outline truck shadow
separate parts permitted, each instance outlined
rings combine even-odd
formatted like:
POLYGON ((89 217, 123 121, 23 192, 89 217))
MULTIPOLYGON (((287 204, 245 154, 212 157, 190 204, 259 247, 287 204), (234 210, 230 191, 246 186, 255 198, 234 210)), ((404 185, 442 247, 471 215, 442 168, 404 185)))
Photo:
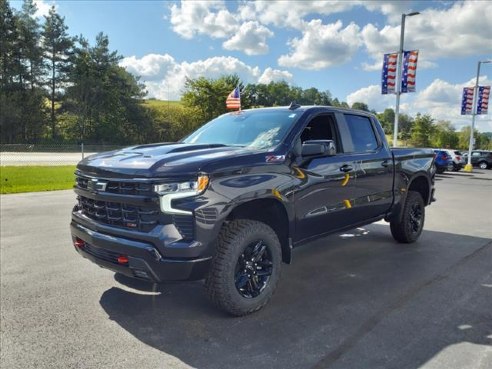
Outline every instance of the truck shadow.
POLYGON ((197 368, 319 368, 332 367, 343 368, 366 367, 391 368, 397 367, 418 368, 451 345, 467 342, 480 345, 492 345, 492 280, 484 281, 484 269, 492 264, 492 240, 426 230, 418 243, 410 246, 394 243, 386 225, 374 225, 319 240, 294 251, 293 265, 284 267, 278 290, 269 304, 260 312, 241 318, 232 318, 215 309, 207 299, 202 282, 151 285, 117 275, 115 280, 122 286, 109 289, 101 297, 100 304, 111 319, 142 342, 197 368))

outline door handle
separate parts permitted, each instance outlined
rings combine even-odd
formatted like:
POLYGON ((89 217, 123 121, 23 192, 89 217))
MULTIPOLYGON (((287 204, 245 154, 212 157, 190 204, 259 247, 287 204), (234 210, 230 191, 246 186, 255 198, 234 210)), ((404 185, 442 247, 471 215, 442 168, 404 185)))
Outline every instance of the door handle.
POLYGON ((389 164, 388 160, 383 161, 381 164, 383 167, 388 167, 389 165, 389 164))
POLYGON ((339 168, 341 170, 339 171, 345 172, 349 172, 353 170, 353 167, 349 165, 346 164, 344 165, 339 168))

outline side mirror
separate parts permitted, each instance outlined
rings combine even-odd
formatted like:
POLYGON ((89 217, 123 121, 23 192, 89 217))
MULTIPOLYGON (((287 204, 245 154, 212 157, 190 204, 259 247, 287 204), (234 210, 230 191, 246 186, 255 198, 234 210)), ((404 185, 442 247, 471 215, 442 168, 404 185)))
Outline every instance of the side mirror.
POLYGON ((332 156, 336 155, 336 149, 335 144, 333 140, 306 140, 302 145, 301 153, 302 157, 313 156, 332 156))

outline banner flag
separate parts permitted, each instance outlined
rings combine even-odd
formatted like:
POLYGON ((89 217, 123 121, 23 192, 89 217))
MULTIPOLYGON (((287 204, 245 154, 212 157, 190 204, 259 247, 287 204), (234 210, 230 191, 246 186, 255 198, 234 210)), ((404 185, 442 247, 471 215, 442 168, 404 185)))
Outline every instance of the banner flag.
POLYGON ((401 93, 415 92, 416 72, 417 68, 418 54, 418 50, 411 51, 404 51, 402 61, 403 67, 402 71, 401 88, 401 93))
POLYGON ((396 81, 396 75, 397 65, 398 53, 391 53, 389 54, 384 54, 384 57, 382 73, 382 94, 391 94, 395 93, 396 81))
POLYGON ((488 104, 491 87, 492 86, 479 86, 478 90, 478 94, 476 110, 476 114, 487 114, 488 112, 488 104))
POLYGON ((241 110, 240 92, 239 87, 236 87, 228 96, 226 100, 226 108, 229 109, 237 109, 241 110))
POLYGON ((472 114, 473 110, 473 105, 474 87, 467 87, 463 88, 462 100, 461 109, 461 115, 465 115, 472 114))

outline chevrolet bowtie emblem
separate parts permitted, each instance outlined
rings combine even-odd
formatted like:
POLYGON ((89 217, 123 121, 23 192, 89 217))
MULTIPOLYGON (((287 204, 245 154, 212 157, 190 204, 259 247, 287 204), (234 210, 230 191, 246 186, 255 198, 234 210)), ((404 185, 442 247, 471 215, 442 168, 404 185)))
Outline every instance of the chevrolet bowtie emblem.
POLYGON ((96 179, 91 179, 88 183, 88 190, 93 191, 91 192, 106 191, 107 183, 107 182, 100 181, 96 179))

